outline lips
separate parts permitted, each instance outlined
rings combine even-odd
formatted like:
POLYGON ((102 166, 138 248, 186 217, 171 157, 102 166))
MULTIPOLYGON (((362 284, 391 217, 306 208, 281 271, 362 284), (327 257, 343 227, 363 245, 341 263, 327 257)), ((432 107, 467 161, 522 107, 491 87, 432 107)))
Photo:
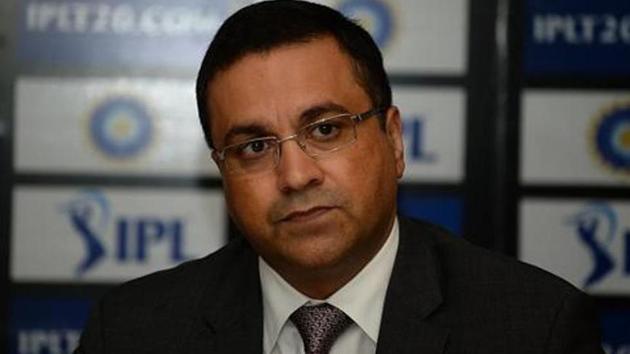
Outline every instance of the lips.
POLYGON ((310 208, 291 212, 279 220, 281 222, 303 222, 312 220, 317 218, 325 214, 334 209, 334 207, 328 206, 317 206, 310 208))

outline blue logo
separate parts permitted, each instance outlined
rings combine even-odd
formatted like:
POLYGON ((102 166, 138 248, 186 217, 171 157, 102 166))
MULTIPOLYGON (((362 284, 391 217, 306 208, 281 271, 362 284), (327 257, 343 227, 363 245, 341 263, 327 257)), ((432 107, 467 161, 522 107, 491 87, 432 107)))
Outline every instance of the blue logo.
POLYGON ((85 191, 80 197, 69 202, 63 209, 66 213, 73 228, 82 239, 86 251, 85 256, 76 267, 76 275, 80 276, 103 259, 105 255, 105 246, 100 242, 101 236, 106 232, 111 220, 111 212, 109 203, 101 193, 96 191, 85 191))
POLYGON ((406 142, 406 158, 411 162, 431 163, 436 162, 436 157, 434 152, 428 151, 426 144, 426 120, 419 115, 403 119, 403 132, 406 142))
POLYGON ((372 36, 376 43, 382 48, 386 47, 392 38, 394 25, 394 20, 392 12, 388 5, 382 1, 376 0, 349 0, 341 3, 338 9, 348 17, 359 20, 362 26, 364 26, 372 36))
POLYGON ((120 159, 135 157, 145 149, 151 141, 152 133, 152 121, 145 107, 137 101, 129 97, 116 97, 104 101, 93 110, 90 125, 90 135, 96 146, 109 157, 120 159))
POLYGON ((599 160, 607 167, 616 172, 621 172, 630 176, 630 104, 624 105, 615 105, 597 118, 592 139, 596 154, 599 160))
POLYGON ((10 307, 10 314, 8 323, 9 337, 9 354, 40 354, 44 353, 71 354, 78 344, 82 328, 87 320, 92 301, 84 298, 48 298, 39 296, 35 298, 20 297, 12 299, 10 307))
POLYGON ((602 337, 602 346, 606 354, 626 354, 630 353, 630 308, 627 307, 623 308, 610 306, 609 308, 600 310, 602 337))
POLYGON ((619 225, 618 217, 615 211, 608 205, 604 203, 591 203, 581 211, 574 215, 568 220, 571 225, 575 227, 575 231, 579 240, 590 253, 593 264, 592 270, 582 282, 585 289, 600 282, 608 276, 618 267, 623 267, 623 271, 625 275, 630 277, 630 229, 624 231, 619 225), (625 244, 625 259, 615 259, 613 252, 613 242, 618 237, 622 237, 625 244))
POLYGON ((49 66, 56 65, 73 69, 78 65, 84 67, 117 69, 122 68, 158 69, 169 68, 191 70, 197 67, 209 42, 234 5, 232 0, 98 0, 56 0, 52 1, 19 1, 16 5, 16 55, 20 63, 49 66))
POLYGON ((166 219, 159 217, 145 216, 113 215, 110 203, 100 191, 92 190, 86 190, 76 198, 64 205, 63 209, 73 229, 83 242, 85 250, 85 256, 77 265, 75 271, 78 278, 96 267, 105 260, 109 259, 120 264, 127 264, 131 263, 140 264, 146 263, 151 256, 151 252, 154 247, 162 245, 168 247, 168 260, 176 263, 192 258, 184 253, 184 221, 178 218, 166 219))
POLYGON ((578 76, 599 78, 603 76, 616 77, 630 74, 630 68, 628 64, 630 58, 630 2, 615 0, 527 0, 525 4, 525 36, 523 46, 523 58, 524 70, 526 74, 535 76, 556 75, 573 77, 578 76))

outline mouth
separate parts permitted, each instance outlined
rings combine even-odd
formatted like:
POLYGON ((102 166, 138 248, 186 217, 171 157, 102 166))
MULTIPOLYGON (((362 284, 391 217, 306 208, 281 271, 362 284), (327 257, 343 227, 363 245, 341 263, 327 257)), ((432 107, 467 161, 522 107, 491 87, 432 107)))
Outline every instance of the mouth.
POLYGON ((288 214, 278 221, 283 222, 304 222, 313 220, 318 218, 326 214, 334 209, 334 207, 328 206, 318 206, 307 209, 295 211, 288 214))

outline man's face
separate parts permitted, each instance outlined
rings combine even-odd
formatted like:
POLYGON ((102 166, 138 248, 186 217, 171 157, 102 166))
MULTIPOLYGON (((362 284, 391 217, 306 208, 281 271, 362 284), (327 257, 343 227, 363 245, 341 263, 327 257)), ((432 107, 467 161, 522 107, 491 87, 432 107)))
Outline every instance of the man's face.
MULTIPOLYGON (((379 118, 373 117, 357 125, 357 140, 353 144, 316 160, 305 154, 293 139, 282 144, 280 159, 276 167, 265 171, 242 175, 229 174, 217 160, 222 171, 226 202, 231 216, 258 254, 282 274, 289 272, 336 272, 363 266, 378 250, 386 238, 395 214, 396 184, 404 169, 399 113, 393 106, 386 111, 387 133, 380 128, 379 118)), ((283 46, 262 54, 249 54, 225 70, 218 73, 209 84, 209 101, 213 138, 217 148, 256 137, 273 135, 282 138, 293 134, 302 126, 308 113, 319 112, 315 119, 338 113, 362 113, 372 108, 371 101, 354 76, 350 58, 340 50, 334 38, 324 37, 305 43, 283 46), (230 134, 236 131, 246 131, 250 133, 230 134)))

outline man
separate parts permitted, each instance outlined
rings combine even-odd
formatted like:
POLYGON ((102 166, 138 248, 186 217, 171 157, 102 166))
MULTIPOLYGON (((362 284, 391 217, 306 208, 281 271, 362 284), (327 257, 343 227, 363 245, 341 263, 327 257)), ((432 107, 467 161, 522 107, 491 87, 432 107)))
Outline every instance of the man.
POLYGON ((136 280, 114 290, 99 303, 82 337, 78 353, 491 353, 601 353, 593 312, 583 294, 561 280, 532 267, 490 253, 453 238, 437 227, 399 217, 396 213, 397 179, 403 175, 404 165, 400 113, 391 103, 391 91, 378 48, 364 30, 328 7, 302 2, 282 0, 259 3, 241 10, 225 22, 208 49, 198 76, 197 96, 201 122, 214 158, 222 173, 226 201, 231 218, 244 236, 208 257, 136 280))

